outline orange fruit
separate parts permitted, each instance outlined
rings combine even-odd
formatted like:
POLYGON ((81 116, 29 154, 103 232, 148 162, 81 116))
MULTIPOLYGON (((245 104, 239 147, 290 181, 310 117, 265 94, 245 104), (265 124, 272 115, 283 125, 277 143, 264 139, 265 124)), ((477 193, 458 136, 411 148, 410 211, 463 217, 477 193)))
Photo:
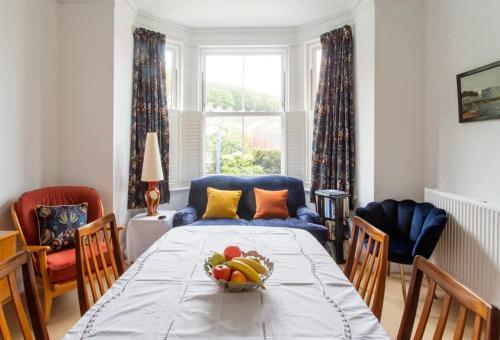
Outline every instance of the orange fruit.
POLYGON ((246 277, 242 272, 236 270, 231 273, 230 282, 233 283, 243 283, 248 282, 248 281, 246 277))

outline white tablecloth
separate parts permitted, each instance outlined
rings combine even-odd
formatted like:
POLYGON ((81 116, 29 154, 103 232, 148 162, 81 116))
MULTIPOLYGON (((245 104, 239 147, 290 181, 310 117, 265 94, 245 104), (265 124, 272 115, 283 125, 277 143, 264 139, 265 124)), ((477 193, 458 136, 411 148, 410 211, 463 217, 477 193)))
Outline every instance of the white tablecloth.
POLYGON ((126 244, 125 251, 126 257, 129 262, 134 262, 154 243, 172 228, 173 219, 176 212, 172 210, 159 210, 157 216, 149 216, 145 213, 141 213, 132 217, 129 221, 126 231, 126 244), (162 215, 166 217, 163 219, 159 219, 157 218, 162 215))
POLYGON ((153 245, 73 327, 63 339, 171 339, 285 339, 390 339, 377 320, 332 259, 314 238, 305 231, 287 228, 208 226, 188 227, 172 229, 153 245), (212 251, 222 251, 228 244, 237 244, 244 250, 254 249, 267 256, 275 263, 274 273, 266 284, 267 289, 241 293, 233 293, 222 290, 209 280, 203 269, 204 258, 212 251))

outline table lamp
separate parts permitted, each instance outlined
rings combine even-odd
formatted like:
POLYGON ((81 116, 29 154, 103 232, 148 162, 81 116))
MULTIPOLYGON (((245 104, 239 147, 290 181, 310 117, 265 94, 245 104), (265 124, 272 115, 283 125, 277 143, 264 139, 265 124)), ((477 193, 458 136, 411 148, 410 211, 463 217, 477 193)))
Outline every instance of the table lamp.
POLYGON ((147 207, 147 216, 157 216, 157 210, 160 200, 160 192, 158 188, 158 182, 164 179, 157 136, 157 132, 148 132, 146 138, 145 150, 144 155, 142 172, 141 181, 148 183, 148 187, 144 194, 147 207))

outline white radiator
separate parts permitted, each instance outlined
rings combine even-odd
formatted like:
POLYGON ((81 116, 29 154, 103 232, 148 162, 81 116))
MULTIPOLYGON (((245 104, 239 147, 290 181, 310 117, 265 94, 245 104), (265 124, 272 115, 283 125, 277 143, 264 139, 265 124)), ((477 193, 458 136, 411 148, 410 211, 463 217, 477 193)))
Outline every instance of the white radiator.
POLYGON ((433 254, 432 258, 434 262, 443 268, 472 290, 496 306, 500 306, 500 208, 478 201, 433 189, 425 189, 425 201, 429 202, 440 208, 445 209, 448 214, 448 222, 433 254))

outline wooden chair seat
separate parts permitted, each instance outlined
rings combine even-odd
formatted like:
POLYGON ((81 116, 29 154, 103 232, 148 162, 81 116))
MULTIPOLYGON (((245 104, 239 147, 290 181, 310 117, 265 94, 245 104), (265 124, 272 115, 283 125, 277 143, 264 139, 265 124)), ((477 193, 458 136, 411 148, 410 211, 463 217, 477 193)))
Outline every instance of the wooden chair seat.
POLYGON ((408 295, 397 338, 399 340, 407 340, 411 339, 422 283, 422 279, 424 274, 428 277, 430 282, 419 322, 413 339, 422 340, 434 300, 436 290, 438 286, 444 290, 444 296, 437 325, 433 336, 434 340, 442 339, 448 318, 452 300, 458 303, 460 307, 453 339, 457 340, 462 339, 468 314, 473 314, 474 320, 472 335, 472 339, 476 340, 481 339, 481 334, 484 329, 486 340, 498 340, 500 335, 500 319, 498 309, 488 303, 456 280, 442 269, 421 256, 417 256, 414 261, 411 281, 408 295))

